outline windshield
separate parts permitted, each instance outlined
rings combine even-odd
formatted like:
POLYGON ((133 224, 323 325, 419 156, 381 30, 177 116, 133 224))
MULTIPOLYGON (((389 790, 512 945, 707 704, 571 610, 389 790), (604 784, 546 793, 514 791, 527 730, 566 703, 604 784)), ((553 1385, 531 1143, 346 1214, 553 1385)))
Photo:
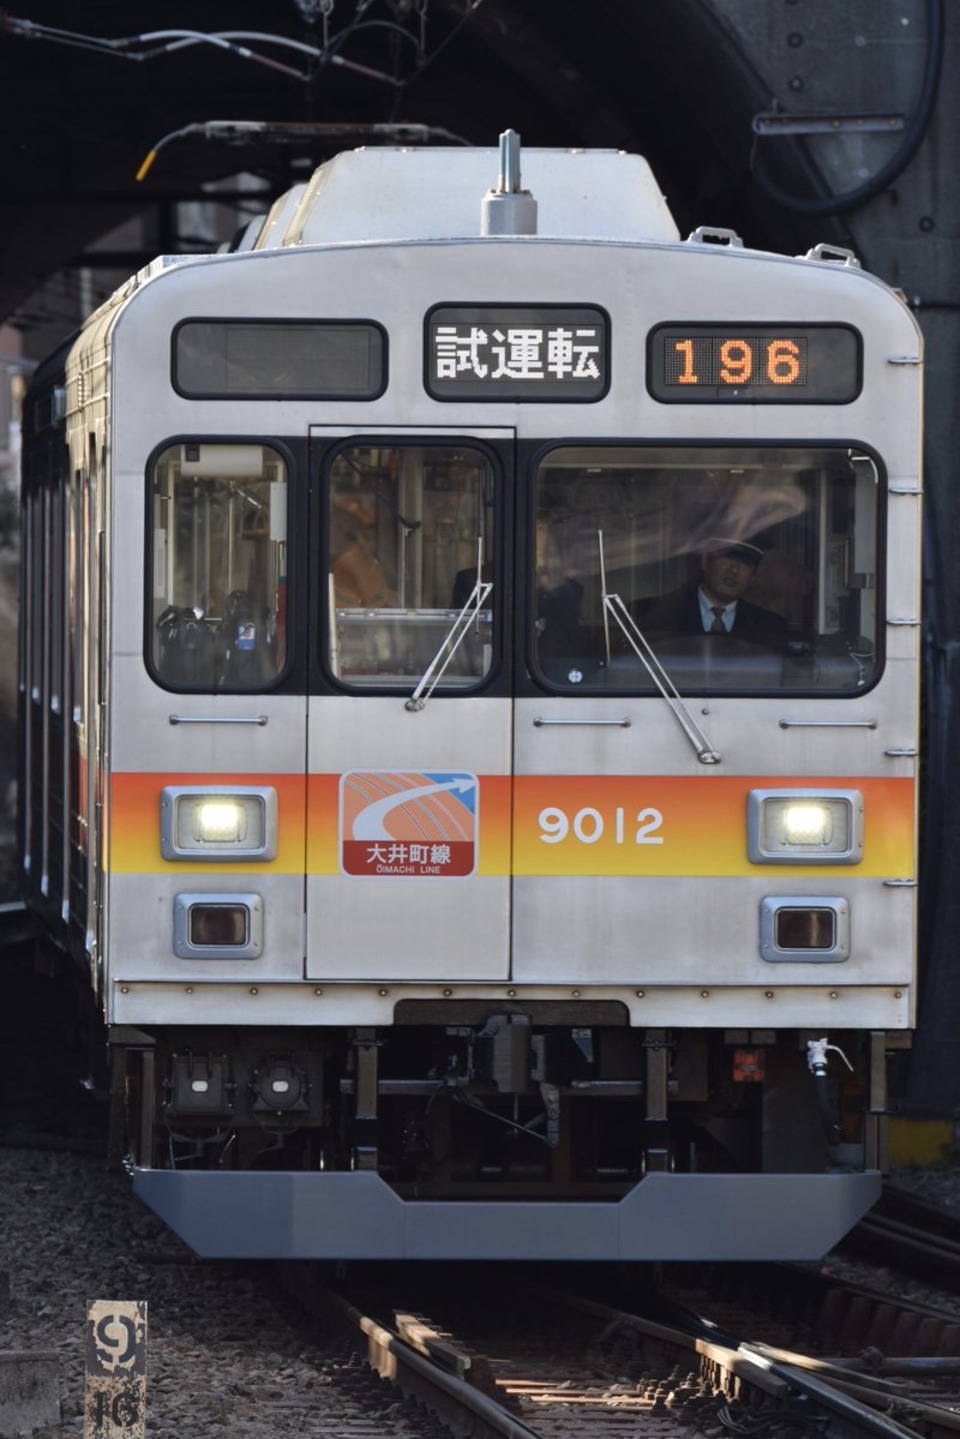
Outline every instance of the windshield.
POLYGON ((536 536, 535 652, 541 676, 554 687, 652 689, 651 674, 601 596, 617 596, 679 692, 814 690, 843 694, 859 692, 879 674, 877 580, 878 472, 871 457, 846 447, 701 449, 597 446, 555 448, 541 461, 535 478, 536 536))
POLYGON ((329 612, 328 661, 332 674, 350 688, 388 687, 412 692, 444 648, 471 594, 480 596, 453 654, 446 650, 441 688, 457 690, 475 685, 487 674, 492 662, 494 477, 490 457, 469 445, 353 444, 335 453, 328 469, 327 499, 329 612))

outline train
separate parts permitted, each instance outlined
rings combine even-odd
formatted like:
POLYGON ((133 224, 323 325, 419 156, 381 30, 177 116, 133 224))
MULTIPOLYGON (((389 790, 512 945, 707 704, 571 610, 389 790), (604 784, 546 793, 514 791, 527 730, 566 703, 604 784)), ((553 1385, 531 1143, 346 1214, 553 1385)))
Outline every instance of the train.
POLYGON ((24 899, 86 998, 109 1070, 113 1145, 141 1199, 200 1256, 253 1259, 578 1261, 819 1260, 877 1201, 886 1165, 890 1075, 916 1024, 922 337, 902 295, 837 246, 792 257, 753 249, 731 230, 704 226, 683 238, 646 160, 631 152, 526 147, 507 129, 496 147, 368 148, 336 153, 215 253, 160 256, 123 285, 33 376, 23 438, 20 849, 24 899))

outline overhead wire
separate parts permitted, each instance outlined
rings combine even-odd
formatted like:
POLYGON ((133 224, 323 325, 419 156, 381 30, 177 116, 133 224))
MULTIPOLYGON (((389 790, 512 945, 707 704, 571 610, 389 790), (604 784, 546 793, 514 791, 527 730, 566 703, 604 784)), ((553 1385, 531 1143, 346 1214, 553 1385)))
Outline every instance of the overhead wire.
POLYGON ((341 66, 380 83, 402 86, 405 82, 383 71, 346 58, 339 53, 346 41, 367 30, 386 30, 410 41, 417 51, 420 62, 416 74, 421 73, 453 37, 483 0, 470 0, 454 29, 441 43, 434 54, 425 58, 424 41, 394 21, 361 19, 368 6, 359 7, 353 20, 321 47, 289 36, 267 32, 242 30, 209 32, 178 28, 146 32, 115 38, 93 36, 10 15, 2 15, 2 26, 10 34, 29 40, 44 40, 138 62, 150 60, 176 53, 197 45, 209 44, 248 62, 259 64, 306 84, 314 77, 312 72, 299 70, 257 50, 251 49, 247 42, 295 50, 315 61, 341 66))
MULTIPOLYGON (((393 21, 364 18, 372 0, 358 0, 354 18, 332 37, 328 37, 325 27, 323 47, 292 37, 269 32, 242 30, 210 32, 179 28, 150 31, 123 37, 97 37, 0 12, 0 26, 9 33, 29 40, 44 40, 132 61, 141 62, 175 54, 205 43, 243 60, 263 66, 308 85, 315 82, 317 63, 344 67, 361 76, 391 86, 400 94, 430 66, 456 35, 484 0, 468 0, 455 26, 428 57, 425 45, 425 0, 417 10, 421 23, 420 39, 393 21), (408 40, 416 49, 418 61, 414 74, 405 79, 347 58, 339 52, 347 42, 366 30, 381 30, 408 40), (254 49, 249 45, 285 47, 309 58, 314 64, 305 72, 254 49)), ((236 138, 256 131, 264 134, 268 128, 261 122, 209 122, 191 124, 170 132, 152 147, 137 171, 136 180, 141 183, 152 168, 161 150, 175 139, 196 133, 212 139, 212 126, 220 127, 221 138, 236 138)), ((460 137, 438 130, 433 132, 458 143, 468 143, 460 137)), ((271 139, 278 127, 271 127, 271 139)))
POLYGON ((421 76, 436 60, 443 51, 451 42, 467 22, 472 14, 483 4, 485 0, 468 0, 463 12, 457 22, 451 30, 422 62, 413 76, 404 84, 410 84, 421 76))
MULTIPOLYGON (((239 31, 207 32, 179 28, 145 32, 125 37, 96 37, 1 13, 2 27, 9 33, 29 40, 43 40, 139 62, 173 54, 196 45, 209 44, 246 61, 261 65, 304 83, 312 82, 313 72, 299 70, 238 42, 248 41, 292 49, 322 63, 343 67, 366 78, 400 88, 404 83, 388 73, 346 58, 338 52, 346 40, 368 29, 384 29, 409 39, 422 60, 423 44, 395 22, 360 19, 368 6, 359 6, 354 19, 322 48, 294 38, 261 31, 239 31)), ((171 132, 151 148, 137 172, 136 179, 142 181, 154 164, 161 149, 173 139, 190 134, 209 133, 203 124, 193 124, 171 132)), ((243 126, 241 121, 232 125, 235 135, 243 128, 262 129, 262 125, 243 126)))
POLYGON ((184 44, 210 44, 246 60, 261 64, 297 79, 303 79, 302 73, 216 34, 186 30, 164 31, 113 39, 85 35, 13 16, 5 15, 3 19, 4 28, 13 35, 32 40, 40 39, 136 61, 152 59, 184 44), (139 53, 133 47, 169 37, 180 41, 177 46, 162 46, 139 53))

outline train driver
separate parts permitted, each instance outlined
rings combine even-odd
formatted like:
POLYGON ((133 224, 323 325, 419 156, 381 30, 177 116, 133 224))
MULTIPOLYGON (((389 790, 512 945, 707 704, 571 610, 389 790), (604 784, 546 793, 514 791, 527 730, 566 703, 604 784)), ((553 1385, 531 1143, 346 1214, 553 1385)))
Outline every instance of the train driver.
POLYGON ((714 537, 704 542, 701 554, 701 568, 698 581, 654 600, 640 602, 634 614, 643 628, 680 634, 704 633, 754 638, 785 635, 788 627, 784 616, 744 598, 763 559, 763 551, 757 544, 728 537, 714 537))

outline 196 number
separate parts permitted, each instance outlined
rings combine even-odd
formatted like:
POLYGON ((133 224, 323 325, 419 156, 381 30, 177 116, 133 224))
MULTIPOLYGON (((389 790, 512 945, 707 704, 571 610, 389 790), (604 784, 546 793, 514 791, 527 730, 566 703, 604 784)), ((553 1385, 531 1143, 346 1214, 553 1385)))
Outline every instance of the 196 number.
MULTIPOLYGON (((803 381, 800 344, 786 338, 775 338, 765 343, 744 338, 728 338, 721 343, 717 352, 708 354, 709 383, 737 386, 753 383, 776 385, 793 385, 803 381), (758 374, 753 373, 758 359, 761 367, 758 374)), ((674 349, 680 357, 680 368, 674 382, 683 385, 698 385, 702 381, 696 367, 694 341, 687 339, 674 343, 674 349)))
MULTIPOLYGON (((589 845, 598 842, 604 835, 607 825, 602 813, 594 807, 581 808, 571 819, 563 809, 551 806, 541 810, 538 818, 541 841, 548 844, 559 844, 571 833, 578 842, 589 845)), ((613 815, 613 841, 620 846, 627 843, 660 845, 664 842, 658 832, 663 824, 662 812, 654 808, 643 808, 629 824, 630 841, 626 838, 628 830, 624 808, 618 807, 613 815)))

